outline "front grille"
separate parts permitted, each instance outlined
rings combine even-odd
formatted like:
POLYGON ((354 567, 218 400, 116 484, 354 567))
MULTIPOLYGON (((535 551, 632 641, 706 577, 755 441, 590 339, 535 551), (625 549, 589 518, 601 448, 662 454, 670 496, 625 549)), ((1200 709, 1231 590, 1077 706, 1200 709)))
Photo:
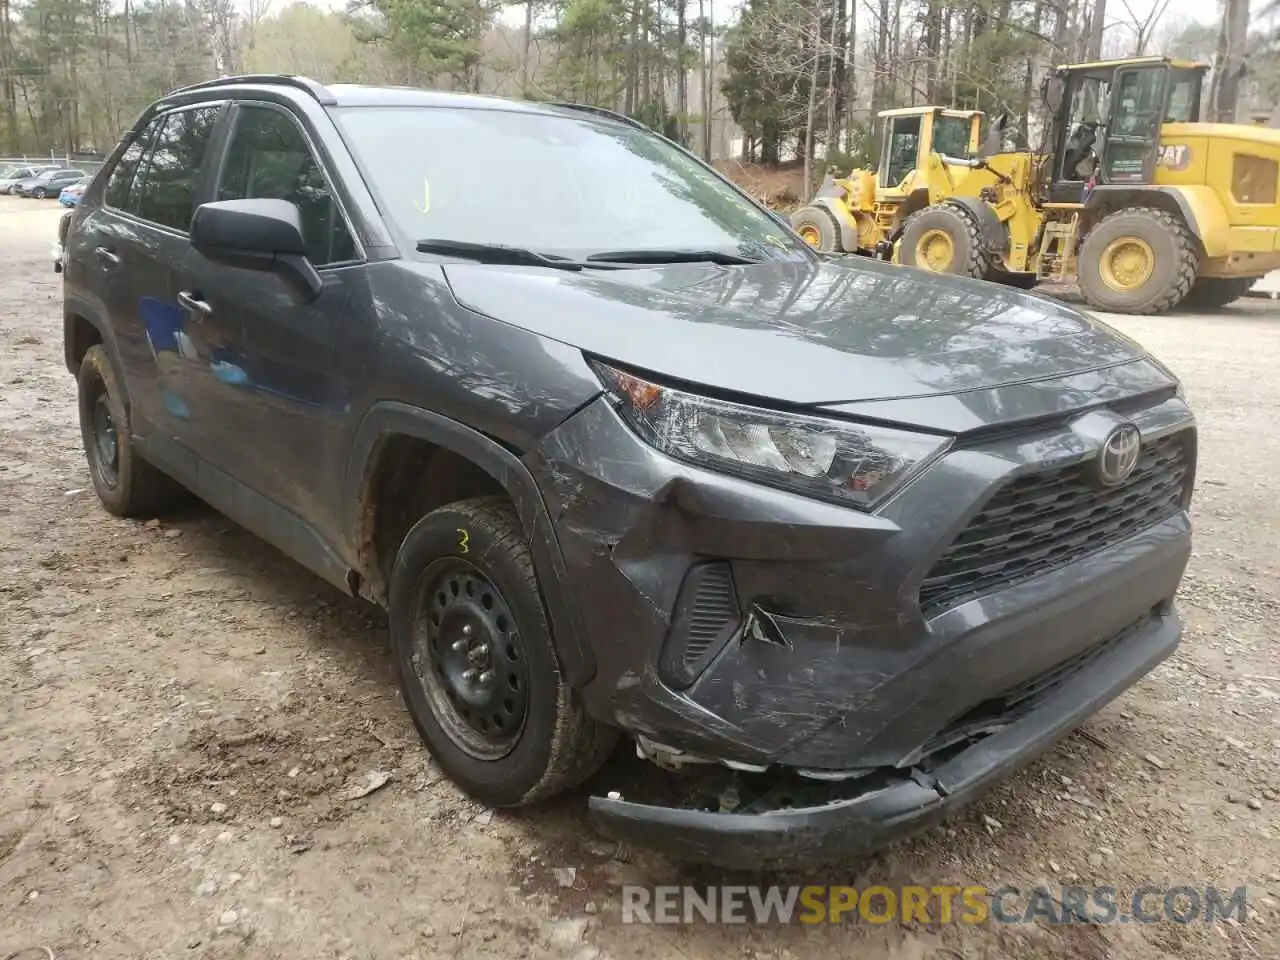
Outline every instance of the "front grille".
POLYGON ((1187 430, 1145 442, 1139 462, 1126 483, 1101 491, 1089 483, 1092 461, 1050 471, 1020 476, 1000 488, 931 568, 920 588, 920 604, 926 618, 996 588, 1023 582, 1116 543, 1176 513, 1181 507, 1191 464, 1190 435, 1187 430))
POLYGON ((918 757, 930 756, 956 744, 997 731, 1024 716, 1072 676, 1108 652, 1135 636, 1147 627, 1157 615, 1154 608, 1119 631, 1092 644, 1082 651, 1004 692, 981 703, 969 710, 932 736, 920 749, 918 757))

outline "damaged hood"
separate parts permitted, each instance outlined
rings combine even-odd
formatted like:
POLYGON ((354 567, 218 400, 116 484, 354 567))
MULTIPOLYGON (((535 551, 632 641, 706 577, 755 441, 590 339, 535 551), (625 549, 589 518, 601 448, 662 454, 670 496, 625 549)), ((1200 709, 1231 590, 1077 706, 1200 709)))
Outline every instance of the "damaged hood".
POLYGON ((1145 355, 1142 347, 1070 307, 998 285, 899 267, 859 257, 840 262, 769 262, 733 268, 699 263, 624 270, 572 272, 476 264, 449 264, 444 268, 456 299, 467 308, 612 361, 673 380, 802 406, 937 395, 1053 378, 1127 362, 1145 355))

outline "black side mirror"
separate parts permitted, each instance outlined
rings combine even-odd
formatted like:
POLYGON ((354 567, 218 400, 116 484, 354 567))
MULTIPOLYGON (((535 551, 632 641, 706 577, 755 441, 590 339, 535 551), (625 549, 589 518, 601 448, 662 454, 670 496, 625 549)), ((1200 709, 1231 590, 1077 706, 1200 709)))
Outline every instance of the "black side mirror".
POLYGON ((288 201, 273 199, 244 199, 205 203, 195 209, 190 228, 191 245, 209 260, 230 266, 279 274, 303 303, 313 302, 323 289, 323 281, 307 257, 299 212, 296 206, 288 201))
POLYGON ((1065 90, 1065 83, 1064 78, 1057 74, 1049 74, 1044 79, 1041 89, 1041 98, 1051 114, 1056 114, 1061 106, 1065 90))

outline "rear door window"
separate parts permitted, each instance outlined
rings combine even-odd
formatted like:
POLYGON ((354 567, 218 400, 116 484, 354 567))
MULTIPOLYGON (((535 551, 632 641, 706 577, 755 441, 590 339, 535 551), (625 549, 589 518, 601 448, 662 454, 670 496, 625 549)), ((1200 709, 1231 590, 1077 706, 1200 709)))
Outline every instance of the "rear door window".
POLYGON ((156 135, 141 183, 137 213, 142 218, 185 233, 189 228, 200 188, 204 154, 209 143, 221 109, 220 105, 208 105, 177 111, 166 116, 156 135))

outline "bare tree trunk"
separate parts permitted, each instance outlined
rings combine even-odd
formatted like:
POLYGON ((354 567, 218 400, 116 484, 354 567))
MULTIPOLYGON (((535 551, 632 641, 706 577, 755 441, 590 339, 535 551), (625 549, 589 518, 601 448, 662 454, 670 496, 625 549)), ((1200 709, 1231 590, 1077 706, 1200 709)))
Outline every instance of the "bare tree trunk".
POLYGON ((1246 66, 1245 58, 1249 12, 1248 0, 1226 0, 1224 19, 1219 31, 1210 96, 1209 119, 1218 122, 1231 123, 1236 121, 1240 81, 1245 72, 1246 66))
POLYGON ((534 0, 525 0, 525 14, 523 44, 523 53, 521 67, 521 89, 522 97, 528 98, 530 89, 529 83, 530 79, 531 54, 532 46, 532 34, 534 14, 534 0))
POLYGON ((677 40, 678 52, 676 64, 677 76, 677 128, 681 144, 688 146, 688 101, 687 78, 685 62, 685 54, 687 47, 687 0, 676 0, 677 24, 677 40))
MULTIPOLYGON (((712 116, 713 100, 712 85, 714 81, 714 0, 706 0, 706 15, 703 21, 702 52, 702 110, 703 114, 702 147, 703 160, 710 162, 712 158, 712 116)), ((704 0, 699 0, 700 19, 703 13, 704 0)))
POLYGON ((847 47, 848 105, 846 152, 852 153, 853 124, 852 120, 858 105, 859 90, 857 80, 857 15, 858 3, 854 0, 849 9, 849 21, 847 47))
POLYGON ((1097 60, 1101 58, 1103 35, 1105 27, 1106 7, 1107 0, 1094 0, 1093 11, 1086 55, 1089 60, 1097 60))
POLYGON ((833 0, 831 10, 831 24, 827 48, 828 65, 827 74, 827 84, 825 92, 826 116, 826 129, 824 145, 824 166, 837 144, 837 124, 840 99, 836 73, 837 53, 837 31, 842 17, 844 0, 833 0))
POLYGON ((808 197, 812 188, 812 163, 814 151, 814 130, 820 59, 819 53, 821 44, 821 4, 815 4, 814 19, 814 48, 812 54, 812 67, 809 79, 809 91, 806 118, 803 176, 804 196, 808 197))

